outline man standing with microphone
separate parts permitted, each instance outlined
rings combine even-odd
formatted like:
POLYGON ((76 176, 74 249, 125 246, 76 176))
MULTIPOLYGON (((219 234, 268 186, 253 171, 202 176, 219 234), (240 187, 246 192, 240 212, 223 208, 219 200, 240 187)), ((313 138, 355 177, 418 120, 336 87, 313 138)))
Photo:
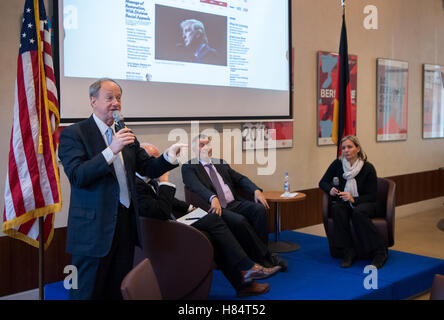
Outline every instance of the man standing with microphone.
POLYGON ((121 299, 120 284, 125 275, 131 270, 133 264, 134 246, 140 244, 140 233, 137 202, 135 198, 135 173, 153 178, 157 177, 177 166, 176 158, 181 148, 187 145, 174 144, 159 158, 150 157, 140 146, 135 136, 129 128, 125 128, 122 120, 114 127, 113 111, 117 117, 121 109, 122 89, 113 79, 99 79, 90 86, 89 93, 93 113, 91 117, 65 128, 60 135, 59 144, 59 155, 71 187, 71 192, 67 232, 66 251, 72 254, 72 263, 78 270, 78 289, 70 289, 70 299, 121 299))

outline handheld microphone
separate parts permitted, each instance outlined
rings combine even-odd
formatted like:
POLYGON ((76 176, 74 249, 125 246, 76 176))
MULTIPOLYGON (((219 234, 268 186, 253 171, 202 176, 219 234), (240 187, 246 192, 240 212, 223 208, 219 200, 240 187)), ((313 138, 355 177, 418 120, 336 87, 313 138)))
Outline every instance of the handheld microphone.
MULTIPOLYGON (((114 110, 112 114, 115 122, 115 131, 117 132, 124 128, 126 128, 126 126, 123 120, 124 119, 119 110, 114 110)), ((132 143, 127 146, 134 146, 134 143, 132 143)), ((129 132, 133 133, 132 131, 129 132)))
POLYGON ((333 177, 332 183, 334 187, 337 187, 335 188, 339 187, 339 178, 337 177, 333 177))
MULTIPOLYGON (((333 177, 332 182, 333 186, 337 189, 338 189, 338 193, 339 191, 339 178, 337 177, 333 177)), ((335 195, 334 198, 335 199, 337 199, 340 197, 337 195, 335 195)), ((335 201, 337 200, 333 200, 335 201)))
POLYGON ((117 132, 126 127, 126 126, 123 120, 123 116, 121 115, 119 110, 114 110, 112 114, 115 122, 115 131, 117 132))

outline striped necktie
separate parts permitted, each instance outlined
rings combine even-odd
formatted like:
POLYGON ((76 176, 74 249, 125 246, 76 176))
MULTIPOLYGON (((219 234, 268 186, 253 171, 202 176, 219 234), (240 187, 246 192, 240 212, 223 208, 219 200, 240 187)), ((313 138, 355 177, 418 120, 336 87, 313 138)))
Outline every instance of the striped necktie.
POLYGON ((218 199, 222 208, 226 208, 227 204, 227 201, 224 192, 217 176, 216 170, 212 164, 206 164, 205 166, 209 169, 210 177, 211 180, 216 190, 218 199))
MULTIPOLYGON (((113 162, 114 168, 118 182, 120 195, 119 196, 120 203, 129 209, 130 204, 130 200, 129 196, 125 170, 122 159, 119 153, 113 162)), ((108 128, 106 132, 107 141, 109 146, 111 144, 113 132, 112 128, 108 128)))

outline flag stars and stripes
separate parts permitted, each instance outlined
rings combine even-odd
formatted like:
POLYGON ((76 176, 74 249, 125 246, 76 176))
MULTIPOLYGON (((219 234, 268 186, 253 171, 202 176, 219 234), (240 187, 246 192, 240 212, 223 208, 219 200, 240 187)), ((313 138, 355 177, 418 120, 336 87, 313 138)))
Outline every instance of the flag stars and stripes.
POLYGON ((20 45, 17 67, 16 92, 14 107, 14 116, 10 144, 9 162, 5 186, 5 193, 2 231, 8 235, 38 247, 39 230, 36 217, 44 216, 44 235, 45 246, 48 245, 53 233, 54 212, 61 211, 61 196, 59 180, 59 174, 55 154, 57 146, 53 140, 53 130, 57 129, 59 119, 57 91, 53 71, 50 37, 43 0, 26 0, 23 13, 23 24, 19 35, 20 45), (34 5, 38 6, 39 17, 35 16, 36 9, 34 5), (41 35, 41 47, 37 46, 41 35), (42 151, 38 150, 40 146, 42 151))

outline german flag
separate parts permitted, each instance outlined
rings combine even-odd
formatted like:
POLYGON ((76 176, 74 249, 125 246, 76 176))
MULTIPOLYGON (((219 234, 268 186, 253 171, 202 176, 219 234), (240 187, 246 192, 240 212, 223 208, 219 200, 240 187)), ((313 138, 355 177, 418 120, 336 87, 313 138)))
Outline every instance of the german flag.
POLYGON ((348 135, 353 134, 352 112, 351 95, 350 83, 349 78, 350 78, 348 56, 348 49, 346 28, 345 19, 345 12, 343 12, 342 19, 342 25, 339 50, 337 69, 338 73, 335 97, 334 103, 333 118, 332 139, 335 144, 337 144, 337 156, 341 155, 340 142, 343 137, 348 135))

